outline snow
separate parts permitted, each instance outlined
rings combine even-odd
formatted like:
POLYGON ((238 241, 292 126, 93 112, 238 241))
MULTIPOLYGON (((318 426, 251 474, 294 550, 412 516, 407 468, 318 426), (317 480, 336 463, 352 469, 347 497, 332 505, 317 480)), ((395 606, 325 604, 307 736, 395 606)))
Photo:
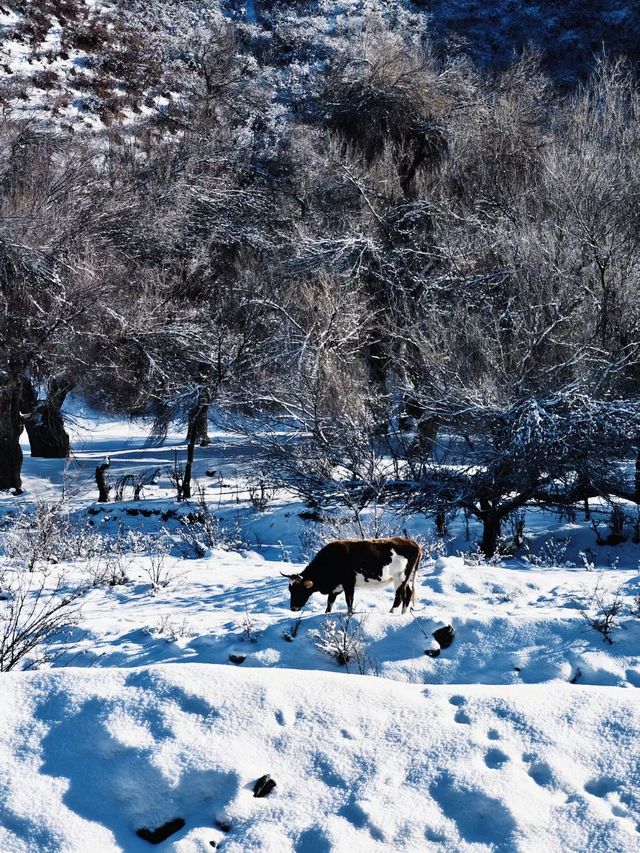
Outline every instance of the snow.
POLYGON ((6 675, 1 731, 3 850, 146 850, 147 843, 136 838, 135 829, 182 817, 187 825, 161 848, 180 852, 206 850, 211 840, 231 851, 413 850, 630 850, 637 844, 639 708, 633 694, 603 687, 594 703, 589 689, 565 685, 459 689, 391 683, 383 679, 289 670, 268 672, 222 666, 167 666, 100 672, 66 670, 30 676, 6 675), (255 800, 250 789, 261 774, 269 772, 278 784, 269 797, 255 800), (226 834, 216 824, 229 825, 226 834))
MULTIPOLYGON (((309 853, 328 851, 627 851, 640 848, 640 638, 638 548, 631 540, 614 548, 597 545, 593 531, 580 513, 569 522, 538 511, 527 512, 528 552, 488 564, 472 550, 478 529, 454 523, 445 542, 434 539, 426 519, 384 519, 386 526, 423 537, 426 555, 419 573, 418 599, 412 614, 389 614, 393 588, 356 590, 354 616, 348 621, 343 596, 327 617, 324 596, 313 595, 301 614, 290 613, 286 574, 299 570, 330 531, 299 516, 304 507, 285 491, 272 493, 262 512, 252 506, 251 489, 261 465, 256 449, 234 434, 211 430, 211 446, 197 449, 195 472, 224 534, 198 559, 180 537, 179 515, 197 510, 196 500, 176 505, 167 468, 186 453, 182 429, 172 431, 163 447, 147 447, 148 424, 96 418, 71 404, 70 419, 74 452, 70 462, 25 458, 23 511, 41 499, 56 501, 65 489, 71 520, 89 535, 127 545, 110 553, 128 579, 119 585, 93 584, 82 597, 71 626, 23 661, 26 670, 0 674, 0 851, 144 851, 150 846, 135 833, 181 817, 186 825, 157 847, 182 853, 212 849, 309 853), (93 469, 109 454, 111 476, 161 469, 141 500, 97 505, 93 469), (597 598, 621 603, 610 645, 585 617, 595 617, 597 598), (357 649, 345 666, 330 653, 333 639, 346 631, 357 649), (431 633, 445 624, 455 627, 455 642, 441 652, 431 633), (277 787, 264 799, 252 797, 254 781, 268 772, 277 787)), ((83 548, 28 576, 52 589, 61 577, 69 590, 96 577, 98 557, 83 548)), ((10 576, 19 573, 21 532, 14 532, 14 553, 2 563, 10 576)), ((5 526, 16 509, 16 498, 3 494, 0 504, 5 526)), ((607 510, 595 504, 591 510, 602 526, 607 510)))
POLYGON ((133 105, 127 87, 130 81, 125 70, 125 80, 112 79, 110 75, 96 71, 96 57, 119 45, 115 23, 126 24, 128 18, 112 4, 103 5, 92 0, 78 0, 73 11, 59 3, 48 4, 39 14, 28 16, 24 9, 17 11, 0 9, 0 71, 5 74, 3 82, 13 84, 15 91, 7 95, 9 110, 15 118, 34 120, 68 130, 94 133, 97 137, 117 117, 117 124, 123 131, 134 127, 141 117, 153 114, 154 110, 144 104, 148 98, 159 105, 166 99, 157 97, 150 81, 146 90, 139 93, 133 105), (100 51, 77 49, 69 46, 77 30, 97 23, 117 35, 112 44, 103 44, 100 51), (113 99, 119 99, 120 107, 105 123, 103 119, 113 99), (34 19, 43 32, 33 32, 34 19), (21 31, 26 27, 28 35, 21 31))
MULTIPOLYGON (((464 565, 461 558, 440 559, 431 575, 421 571, 417 605, 412 615, 388 614, 393 600, 393 588, 356 590, 354 625, 360 632, 370 661, 368 669, 390 679, 430 684, 516 684, 571 680, 578 674, 579 683, 628 687, 640 686, 640 619, 629 614, 614 635, 615 643, 607 648, 601 635, 588 625, 583 615, 601 573, 570 570, 537 570, 464 565), (456 632, 455 644, 435 659, 424 655, 434 629, 452 623, 456 632)), ((283 639, 297 619, 289 610, 287 582, 279 573, 293 570, 290 563, 268 560, 253 551, 213 550, 205 560, 183 560, 169 556, 164 563, 170 584, 154 592, 149 579, 149 556, 131 558, 127 566, 128 585, 94 588, 83 600, 80 631, 51 642, 51 654, 63 653, 57 664, 106 668, 172 662, 225 664, 232 653, 246 656, 244 667, 288 668, 339 671, 343 668, 316 648, 312 637, 324 626, 326 598, 315 594, 305 607, 294 643, 283 639)), ((621 570, 606 573, 607 588, 621 593, 630 611, 640 586, 637 571, 621 570)), ((344 597, 339 597, 334 617, 345 613, 344 597)), ((83 564, 75 566, 78 582, 87 576, 83 564)))

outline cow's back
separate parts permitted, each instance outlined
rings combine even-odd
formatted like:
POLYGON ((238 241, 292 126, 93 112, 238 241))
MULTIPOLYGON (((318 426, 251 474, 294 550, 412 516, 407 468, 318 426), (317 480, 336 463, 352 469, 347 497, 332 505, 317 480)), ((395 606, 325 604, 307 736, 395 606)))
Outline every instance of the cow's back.
POLYGON ((389 537, 380 539, 362 540, 342 540, 341 544, 346 546, 347 553, 359 559, 364 560, 366 565, 372 565, 382 560, 387 564, 392 558, 392 552, 412 562, 421 552, 420 546, 415 540, 404 537, 389 537))
POLYGON ((323 576, 329 573, 333 574, 338 570, 348 570, 363 571, 367 574, 375 574, 382 565, 387 565, 392 561, 394 553, 406 559, 411 566, 421 553, 420 545, 414 540, 404 537, 390 537, 379 539, 356 539, 334 540, 323 547, 310 562, 308 568, 314 575, 323 576))

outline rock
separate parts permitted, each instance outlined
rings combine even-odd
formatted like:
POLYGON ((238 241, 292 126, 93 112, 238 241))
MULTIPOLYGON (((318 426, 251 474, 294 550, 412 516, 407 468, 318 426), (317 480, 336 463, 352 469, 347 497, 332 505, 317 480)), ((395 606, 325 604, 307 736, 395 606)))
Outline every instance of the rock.
POLYGON ((429 649, 425 649, 425 655, 434 658, 439 656, 441 650, 438 648, 433 648, 429 649))
POLYGON ((141 828, 136 831, 136 835, 152 844, 158 844, 162 842, 185 826, 185 821, 181 818, 176 818, 153 830, 146 828, 141 828))
POLYGON ((276 786, 276 782, 271 778, 269 774, 265 774, 256 781, 253 788, 253 794, 255 798, 267 796, 276 786))
POLYGON ((439 644, 441 649, 445 649, 451 646, 455 637, 455 632, 452 626, 448 625, 433 631, 432 635, 439 644))
POLYGON ((235 654, 231 653, 233 654, 229 654, 229 660, 235 664, 238 665, 242 664, 246 659, 246 655, 239 654, 235 654))
POLYGON ((231 829, 231 825, 229 822, 222 820, 216 820, 215 825, 219 830, 225 833, 229 833, 231 829))

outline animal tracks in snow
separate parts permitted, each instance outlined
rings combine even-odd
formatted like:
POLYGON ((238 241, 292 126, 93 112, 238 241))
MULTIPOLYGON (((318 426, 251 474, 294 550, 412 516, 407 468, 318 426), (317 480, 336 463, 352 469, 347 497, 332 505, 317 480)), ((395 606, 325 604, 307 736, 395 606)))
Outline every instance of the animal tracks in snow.
POLYGON ((633 821, 636 832, 640 833, 639 815, 637 809, 634 810, 634 804, 631 796, 623 791, 618 790, 623 786, 621 781, 609 776, 605 776, 588 781, 584 787, 586 793, 599 799, 610 807, 612 815, 620 819, 633 821))
POLYGON ((455 722, 462 724, 468 725, 471 723, 471 719, 467 712, 465 711, 463 706, 466 704, 466 700, 461 695, 455 695, 449 698, 449 703, 459 708, 454 717, 455 722))
MULTIPOLYGON (((560 790, 560 785, 550 764, 536 752, 526 751, 521 752, 519 760, 513 741, 521 743, 531 734, 523 719, 512 711, 501 706, 492 708, 493 713, 502 723, 507 725, 510 731, 505 735, 495 727, 489 727, 486 732, 486 740, 495 744, 484 748, 482 759, 487 768, 493 771, 499 771, 511 767, 511 773, 526 772, 527 776, 541 789, 551 794, 560 790), (495 745, 500 740, 501 747, 495 745)), ((449 697, 449 704, 455 708, 454 722, 469 726, 475 718, 469 713, 467 700, 463 695, 455 694, 449 697)), ((604 787, 595 784, 593 793, 603 791, 607 793, 604 787)))
POLYGON ((461 708, 455 715, 454 720, 458 723, 466 725, 471 725, 471 719, 466 711, 461 708))
POLYGON ((523 762, 528 765, 527 772, 530 777, 539 787, 552 790, 558 787, 554 779, 554 775, 550 766, 547 762, 538 760, 536 755, 525 752, 522 756, 523 762))
POLYGON ((431 785, 430 794, 446 817, 455 824, 461 839, 469 844, 491 845, 491 850, 505 852, 514 850, 513 837, 516 826, 513 814, 502 802, 489 796, 475 787, 468 787, 448 771, 443 771, 431 785))
POLYGON ((541 787, 548 788, 554 788, 553 773, 549 765, 545 762, 540 762, 530 766, 527 772, 534 782, 541 787))
POLYGON ((510 760, 508 755, 498 748, 490 748, 487 752, 484 758, 485 764, 491 769, 500 769, 504 764, 510 760))
POLYGON ((620 783, 616 780, 610 777, 603 777, 603 778, 592 780, 585 785, 585 790, 590 794, 597 797, 604 798, 609 794, 613 792, 618 788, 620 783))

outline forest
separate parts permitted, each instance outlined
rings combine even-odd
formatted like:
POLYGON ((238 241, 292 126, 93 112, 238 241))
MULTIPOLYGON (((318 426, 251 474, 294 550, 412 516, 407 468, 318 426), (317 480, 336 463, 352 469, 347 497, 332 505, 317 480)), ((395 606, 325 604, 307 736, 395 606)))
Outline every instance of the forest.
MULTIPOLYGON (((166 6, 156 4, 153 37, 145 41, 127 20, 145 21, 145 4, 131 4, 120 29, 92 63, 93 85, 107 86, 119 64, 139 70, 135 82, 151 107, 128 122, 114 105, 100 133, 74 131, 50 114, 17 112, 7 80, 0 129, 0 487, 20 494, 23 428, 34 456, 65 457, 70 450, 61 407, 71 393, 101 412, 154 419, 149 442, 161 442, 170 423, 183 422, 191 458, 206 435, 207 415, 249 436, 269 458, 274 483, 290 487, 313 508, 339 503, 357 514, 367 507, 389 504, 432 517, 441 531, 460 512, 483 523, 483 554, 494 554, 505 523, 527 504, 569 512, 594 497, 619 497, 640 505, 640 218, 640 94, 632 63, 622 58, 596 57, 587 78, 568 88, 544 71, 536 51, 524 52, 504 68, 480 68, 463 52, 433 46, 424 17, 373 12, 350 23, 349 36, 286 45, 286 28, 261 35, 227 14, 175 28, 166 6)), ((101 35, 99 16, 64 32, 89 49, 101 35)), ((184 497, 190 496, 190 464, 186 464, 184 497)))

